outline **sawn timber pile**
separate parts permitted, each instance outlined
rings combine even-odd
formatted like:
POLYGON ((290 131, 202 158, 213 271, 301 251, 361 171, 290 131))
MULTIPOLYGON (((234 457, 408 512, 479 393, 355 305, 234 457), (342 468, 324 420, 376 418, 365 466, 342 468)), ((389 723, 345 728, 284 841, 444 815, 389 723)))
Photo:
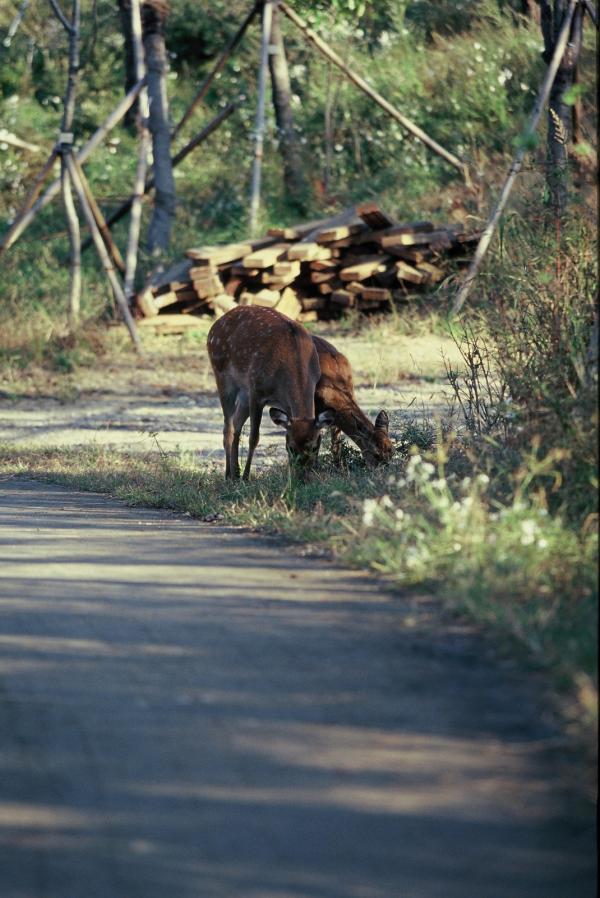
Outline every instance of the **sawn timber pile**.
POLYGON ((188 249, 185 260, 177 264, 137 296, 138 313, 145 319, 139 323, 176 325, 180 315, 221 314, 238 304, 276 308, 291 318, 305 321, 336 317, 347 309, 374 310, 405 301, 418 292, 442 281, 447 274, 448 261, 468 262, 469 249, 479 240, 479 233, 467 234, 463 225, 437 226, 427 220, 402 224, 380 209, 377 204, 368 202, 328 219, 285 228, 271 228, 265 237, 240 243, 188 249))

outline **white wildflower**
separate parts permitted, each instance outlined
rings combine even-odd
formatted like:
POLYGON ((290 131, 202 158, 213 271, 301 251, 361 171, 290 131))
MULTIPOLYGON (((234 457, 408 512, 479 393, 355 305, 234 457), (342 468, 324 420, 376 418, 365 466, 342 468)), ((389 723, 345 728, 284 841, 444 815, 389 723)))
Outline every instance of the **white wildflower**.
POLYGON ((393 506, 393 502, 390 498, 388 494, 381 496, 380 503, 383 508, 392 508, 393 506))
POLYGON ((548 541, 544 538, 540 538, 537 543, 538 548, 542 549, 547 548, 548 544, 548 541))
POLYGON ((521 539, 520 541, 523 546, 531 545, 535 542, 536 536, 537 526, 535 521, 531 519, 526 519, 521 522, 521 539))
POLYGON ((365 499, 363 503, 363 511, 362 522, 365 527, 369 527, 373 525, 375 511, 377 507, 377 502, 373 499, 365 499))

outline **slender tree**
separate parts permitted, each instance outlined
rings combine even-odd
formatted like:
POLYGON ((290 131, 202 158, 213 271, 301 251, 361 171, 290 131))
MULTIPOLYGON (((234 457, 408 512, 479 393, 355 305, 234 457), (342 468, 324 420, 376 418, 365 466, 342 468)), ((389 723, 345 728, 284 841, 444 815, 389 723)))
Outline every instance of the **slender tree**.
MULTIPOLYGON (((574 134, 573 104, 567 93, 576 85, 578 59, 581 51, 584 7, 580 2, 575 9, 572 21, 568 44, 555 77, 549 99, 547 150, 547 181, 551 205, 557 216, 561 216, 566 209, 568 197, 567 177, 569 145, 574 134)), ((556 43, 568 5, 568 0, 541 0, 541 26, 544 42, 544 59, 548 63, 552 57, 556 43)))
POLYGON ((289 73, 284 41, 280 23, 280 16, 276 2, 273 6, 269 52, 269 65, 272 89, 272 96, 280 148, 283 163, 284 183, 288 201, 300 212, 305 212, 307 186, 302 167, 300 150, 294 128, 291 97, 292 97, 289 73))
POLYGON ((141 8, 143 41, 147 72, 147 83, 150 106, 149 126, 152 138, 153 164, 155 187, 154 207, 147 238, 147 248, 152 255, 159 257, 168 249, 172 225, 175 213, 176 197, 170 150, 171 132, 166 78, 168 67, 165 40, 165 25, 168 12, 168 3, 164 0, 145 0, 141 8))
MULTIPOLYGON (((133 41, 131 19, 131 0, 118 0, 118 6, 124 43, 125 90, 126 95, 137 82, 136 71, 136 65, 133 41)), ((124 118, 124 125, 131 130, 135 128, 137 116, 138 105, 137 100, 128 110, 124 118)))

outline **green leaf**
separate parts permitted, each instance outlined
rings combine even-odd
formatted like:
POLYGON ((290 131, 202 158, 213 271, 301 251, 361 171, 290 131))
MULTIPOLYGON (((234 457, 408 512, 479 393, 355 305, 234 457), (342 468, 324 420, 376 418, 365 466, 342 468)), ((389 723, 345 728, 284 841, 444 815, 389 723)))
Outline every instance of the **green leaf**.
POLYGON ((539 144, 539 138, 537 134, 533 133, 526 133, 517 136, 513 141, 514 149, 524 149, 530 151, 536 149, 539 144))
POLYGON ((594 155, 595 151, 591 144, 585 141, 575 144, 572 149, 574 153, 580 156, 590 156, 594 155))
POLYGON ((563 95, 562 100, 565 104, 570 105, 575 105, 578 99, 583 93, 584 89, 583 85, 579 84, 573 84, 563 95))

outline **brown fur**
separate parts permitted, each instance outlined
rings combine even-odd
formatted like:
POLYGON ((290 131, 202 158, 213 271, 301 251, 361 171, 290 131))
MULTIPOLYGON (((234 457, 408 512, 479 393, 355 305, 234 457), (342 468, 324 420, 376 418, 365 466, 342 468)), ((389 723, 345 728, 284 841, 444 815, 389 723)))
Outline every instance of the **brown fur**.
POLYGON ((244 423, 250 416, 251 424, 247 459, 243 477, 248 480, 253 453, 259 441, 259 432, 264 406, 271 406, 271 418, 286 429, 286 443, 290 459, 304 473, 316 458, 321 429, 333 421, 332 414, 315 417, 315 389, 320 373, 317 351, 306 329, 272 309, 242 306, 232 310, 216 321, 208 335, 208 350, 224 415, 224 445, 226 457, 226 477, 237 479, 240 475, 238 455, 240 433, 244 423))
POLYGON ((388 433, 389 424, 387 414, 381 409, 374 425, 361 410, 355 399, 352 372, 348 359, 326 340, 313 334, 312 340, 317 350, 321 374, 316 386, 315 405, 317 413, 327 410, 334 412, 334 425, 332 429, 332 452, 335 460, 340 464, 340 430, 349 436, 360 448, 367 464, 376 465, 387 462, 391 459, 393 452, 393 445, 388 433))

